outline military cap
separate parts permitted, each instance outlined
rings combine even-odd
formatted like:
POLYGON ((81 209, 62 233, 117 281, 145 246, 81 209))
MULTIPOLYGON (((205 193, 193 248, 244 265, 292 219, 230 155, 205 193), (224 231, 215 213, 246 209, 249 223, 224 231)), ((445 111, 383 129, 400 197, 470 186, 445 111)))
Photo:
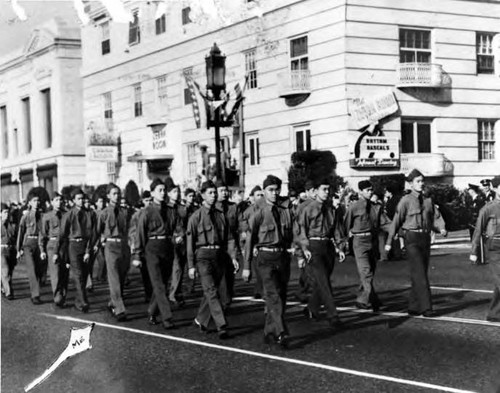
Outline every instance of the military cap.
POLYGON ((151 198, 151 192, 149 190, 145 190, 142 192, 141 199, 151 198))
POLYGON ((82 189, 77 187, 77 188, 72 189, 71 194, 70 192, 71 199, 73 199, 78 195, 86 196, 82 189))
POLYGON ((304 186, 306 191, 311 189, 315 188, 315 182, 312 180, 310 179, 306 181, 304 186))
POLYGON ((406 180, 409 182, 412 182, 415 178, 420 176, 424 177, 424 175, 417 169, 413 169, 407 176, 406 180))
POLYGON ((201 184, 200 191, 202 193, 204 193, 207 189, 212 188, 217 188, 215 183, 209 179, 201 184))
POLYGON ((479 191, 479 187, 478 185, 470 184, 469 182, 468 187, 468 188, 474 190, 477 194, 479 191))
POLYGON ((164 183, 161 179, 157 178, 155 178, 152 182, 150 186, 150 190, 153 191, 160 185, 164 185, 164 183))
POLYGON ((216 188, 225 187, 227 187, 227 184, 221 179, 217 179, 215 183, 214 183, 216 188))
POLYGON ((262 189, 259 185, 255 185, 257 186, 253 187, 250 193, 250 196, 254 196, 255 192, 260 191, 262 191, 262 189))
POLYGON ((169 178, 166 179, 165 184, 166 191, 169 192, 176 188, 180 187, 174 183, 173 179, 169 177, 169 178))
POLYGON ((489 179, 484 179, 480 181, 481 185, 484 186, 491 185, 492 183, 493 182, 489 179))
POLYGON ((263 187, 264 189, 269 186, 274 185, 278 185, 276 186, 281 187, 282 183, 282 181, 277 177, 273 175, 268 175, 264 181, 263 183, 263 187))
POLYGON ((359 182, 358 183, 358 189, 361 191, 374 186, 372 184, 369 180, 363 180, 359 182))

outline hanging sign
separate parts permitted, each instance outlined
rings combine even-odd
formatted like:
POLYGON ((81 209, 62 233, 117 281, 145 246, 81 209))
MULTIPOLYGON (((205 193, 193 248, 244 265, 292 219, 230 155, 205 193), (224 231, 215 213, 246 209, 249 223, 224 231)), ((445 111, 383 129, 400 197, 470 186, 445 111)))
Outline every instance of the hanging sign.
POLYGON ((118 150, 117 146, 101 146, 87 146, 87 156, 90 161, 116 162, 118 161, 118 150))
POLYGON ((352 102, 349 108, 350 114, 355 124, 355 128, 359 129, 373 123, 376 123, 380 120, 398 111, 398 105, 393 93, 388 93, 358 100, 352 102))
POLYGON ((350 160, 350 166, 353 168, 394 168, 400 166, 399 147, 399 140, 396 138, 390 138, 383 136, 370 136, 366 134, 362 134, 357 140, 355 152, 355 158, 350 160))

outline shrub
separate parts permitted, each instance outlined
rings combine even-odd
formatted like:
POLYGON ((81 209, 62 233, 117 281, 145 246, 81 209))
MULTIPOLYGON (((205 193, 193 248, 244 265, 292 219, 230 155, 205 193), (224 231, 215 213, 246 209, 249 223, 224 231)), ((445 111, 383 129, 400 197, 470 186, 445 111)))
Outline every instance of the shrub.
POLYGON ((469 222, 471 218, 470 208, 471 204, 471 200, 466 191, 459 190, 450 184, 440 183, 426 185, 426 193, 432 198, 434 203, 439 206, 440 211, 446 223, 447 230, 454 231, 467 228, 469 222))
POLYGON ((404 191, 405 187, 405 174, 391 174, 389 175, 383 175, 371 176, 370 179, 373 185, 374 191, 377 194, 384 194, 385 188, 390 186, 395 190, 397 190, 395 194, 398 195, 402 195, 404 191))

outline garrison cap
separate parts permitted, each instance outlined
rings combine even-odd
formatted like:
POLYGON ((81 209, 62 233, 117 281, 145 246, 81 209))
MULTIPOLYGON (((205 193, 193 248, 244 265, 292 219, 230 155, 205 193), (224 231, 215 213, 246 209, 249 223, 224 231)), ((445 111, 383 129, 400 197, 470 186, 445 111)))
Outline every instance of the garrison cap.
POLYGON ((145 190, 142 192, 141 199, 151 198, 151 192, 149 190, 145 190))
POLYGON ((282 183, 281 179, 273 175, 268 175, 264 181, 263 183, 263 187, 264 189, 269 186, 274 185, 278 185, 276 186, 281 187, 282 183))
POLYGON ((363 180, 358 183, 358 189, 361 191, 368 188, 373 187, 372 183, 368 180, 363 180))
POLYGON ((153 191, 160 185, 164 185, 164 183, 161 179, 157 178, 155 178, 152 182, 150 186, 150 190, 153 191))
POLYGON ((201 184, 200 191, 202 193, 204 193, 207 189, 212 188, 217 188, 216 184, 212 181, 211 180, 207 180, 201 184))
POLYGON ((166 191, 169 192, 176 188, 180 187, 174 183, 173 179, 169 177, 169 178, 166 179, 165 184, 166 191))
POLYGON ((71 199, 73 199, 78 195, 86 196, 82 189, 77 187, 77 188, 72 189, 71 194, 70 192, 71 199))
POLYGON ((424 177, 424 175, 417 169, 413 169, 407 176, 406 180, 409 182, 412 182, 415 178, 420 176, 424 177))
POLYGON ((253 187, 250 193, 250 196, 254 196, 255 192, 260 191, 262 191, 262 189, 259 185, 255 185, 257 186, 253 187))
POLYGON ((215 183, 215 187, 218 188, 223 187, 227 187, 227 184, 221 179, 217 179, 215 183))

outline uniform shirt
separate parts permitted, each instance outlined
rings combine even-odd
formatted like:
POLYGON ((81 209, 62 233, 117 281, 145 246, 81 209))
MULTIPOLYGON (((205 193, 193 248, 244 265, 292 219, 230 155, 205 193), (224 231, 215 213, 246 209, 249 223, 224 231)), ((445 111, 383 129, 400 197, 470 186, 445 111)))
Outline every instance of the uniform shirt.
POLYGON ((128 219, 129 214, 128 209, 117 205, 110 204, 96 214, 97 218, 97 239, 101 239, 104 241, 109 238, 119 238, 125 241, 128 235, 128 219))
POLYGON ((129 223, 128 238, 129 245, 132 253, 134 253, 135 248, 136 240, 137 225, 139 220, 140 214, 142 213, 143 209, 138 209, 140 210, 137 210, 133 213, 129 223))
POLYGON ((183 236, 183 231, 179 216, 176 209, 169 207, 164 203, 159 204, 153 201, 150 205, 143 209, 139 217, 136 230, 135 251, 136 255, 140 259, 144 258, 145 247, 150 237, 159 236, 174 237, 183 236))
POLYGON ((300 234, 299 238, 300 244, 305 251, 309 246, 309 238, 316 237, 334 239, 338 247, 340 244, 343 248, 343 230, 339 219, 336 215, 332 205, 316 200, 309 203, 303 210, 301 216, 298 220, 298 223, 300 227, 300 234))
POLYGON ((227 249, 230 256, 234 259, 236 258, 236 250, 234 236, 229 236, 230 228, 229 221, 222 211, 215 207, 211 208, 204 205, 193 213, 188 222, 187 229, 187 258, 189 268, 193 268, 195 264, 195 253, 197 248, 209 245, 218 245, 227 249))
POLYGON ((389 219, 392 220, 396 212, 397 206, 399 202, 399 198, 395 196, 390 197, 385 203, 385 211, 389 219))
POLYGON ((59 236, 57 247, 58 252, 61 252, 62 247, 66 244, 68 240, 81 238, 84 241, 86 253, 90 253, 94 243, 96 227, 96 215, 92 212, 75 206, 63 215, 61 223, 61 230, 59 236))
POLYGON ((436 220, 437 217, 434 204, 430 198, 425 198, 422 194, 415 191, 412 191, 403 197, 398 205, 396 212, 388 233, 387 244, 390 245, 395 234, 402 228, 405 230, 418 230, 422 229, 429 232, 436 229, 439 231, 444 229, 444 220, 436 220))
POLYGON ((475 226, 480 211, 483 207, 485 205, 485 201, 484 197, 480 194, 478 194, 473 200, 472 198, 471 211, 471 217, 470 226, 473 227, 475 226))
POLYGON ((16 225, 12 222, 8 220, 7 221, 1 224, 1 244, 3 245, 7 245, 12 247, 15 246, 16 240, 16 225))
POLYGON ((60 210, 53 210, 44 214, 42 218, 41 228, 40 232, 39 241, 39 247, 41 252, 46 252, 46 246, 49 239, 52 238, 58 239, 60 233, 61 223, 63 212, 60 210))
POLYGON ((215 207, 219 210, 223 212, 228 221, 230 228, 229 237, 233 236, 238 230, 238 217, 237 206, 235 203, 228 201, 216 201, 215 207))
POLYGON ((244 268, 249 270, 253 254, 253 249, 261 247, 279 247, 287 249, 291 246, 294 238, 292 219, 290 210, 278 204, 274 205, 269 203, 264 200, 264 203, 257 204, 257 208, 249 220, 249 228, 247 240, 245 244, 245 255, 244 268))
POLYGON ((485 193, 485 201, 488 202, 494 201, 496 197, 496 193, 494 191, 490 190, 486 195, 485 193))
POLYGON ((20 221, 17 242, 17 251, 21 250, 26 241, 28 237, 35 236, 38 238, 40 232, 41 224, 41 212, 30 209, 23 215, 20 221))
POLYGON ((493 238, 500 239, 500 199, 497 198, 493 201, 486 204, 481 210, 478 217, 472 240, 472 255, 480 255, 480 240, 483 235, 491 242, 493 238))
POLYGON ((382 208, 381 205, 372 202, 363 197, 360 198, 360 199, 351 203, 348 208, 345 219, 345 227, 346 233, 350 232, 354 234, 359 233, 373 232, 380 229, 382 208))

